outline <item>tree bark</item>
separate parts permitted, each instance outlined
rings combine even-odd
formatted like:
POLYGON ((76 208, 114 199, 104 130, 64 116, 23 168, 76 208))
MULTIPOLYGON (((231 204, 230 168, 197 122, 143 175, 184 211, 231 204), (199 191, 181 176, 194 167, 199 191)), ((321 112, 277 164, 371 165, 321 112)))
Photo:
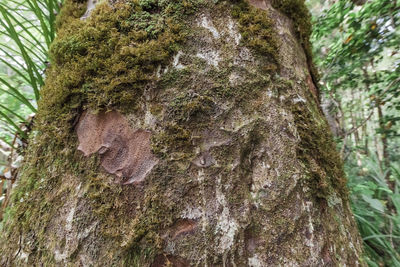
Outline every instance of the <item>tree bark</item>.
POLYGON ((342 165, 326 121, 319 106, 318 94, 310 69, 308 48, 309 16, 302 1, 295 0, 285 1, 116 1, 102 2, 89 15, 84 9, 86 2, 67 0, 59 17, 58 37, 51 49, 52 62, 42 94, 35 127, 25 159, 25 163, 1 228, 0 248, 2 266, 328 266, 361 266, 361 242, 350 208, 342 165))

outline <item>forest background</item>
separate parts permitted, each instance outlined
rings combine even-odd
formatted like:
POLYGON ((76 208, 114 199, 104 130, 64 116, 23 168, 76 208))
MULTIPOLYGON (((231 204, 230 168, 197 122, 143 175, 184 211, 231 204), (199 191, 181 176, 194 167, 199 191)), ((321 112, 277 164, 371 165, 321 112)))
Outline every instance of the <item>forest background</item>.
MULTIPOLYGON (((312 16, 313 30, 311 37, 313 46, 314 61, 320 73, 321 104, 337 142, 337 147, 344 160, 350 194, 351 205, 363 239, 365 251, 364 260, 371 266, 400 266, 400 68, 400 3, 395 0, 306 0, 312 16)), ((48 51, 56 34, 56 15, 59 11, 61 4, 59 0, 0 0, 0 226, 12 186, 17 176, 18 169, 23 162, 23 151, 27 144, 32 125, 44 79, 44 73, 49 63, 48 51)))

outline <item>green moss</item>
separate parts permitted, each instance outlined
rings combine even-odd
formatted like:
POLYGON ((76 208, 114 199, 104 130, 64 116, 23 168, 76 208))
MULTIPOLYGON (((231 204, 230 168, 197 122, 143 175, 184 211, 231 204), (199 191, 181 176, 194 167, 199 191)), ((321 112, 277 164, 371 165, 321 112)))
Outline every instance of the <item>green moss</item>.
POLYGON ((56 28, 59 29, 64 24, 66 25, 74 20, 83 16, 86 10, 86 1, 78 1, 68 0, 70 1, 65 1, 65 2, 59 13, 56 18, 56 28))
POLYGON ((51 66, 47 73, 47 79, 46 84, 42 90, 42 99, 39 104, 39 121, 44 128, 50 128, 61 133, 59 140, 64 139, 63 132, 67 133, 79 110, 89 108, 94 110, 103 109, 117 109, 121 111, 132 111, 139 105, 146 84, 155 78, 155 71, 158 65, 165 65, 169 63, 172 55, 176 53, 186 34, 183 20, 195 10, 195 5, 190 1, 126 1, 122 3, 116 3, 112 6, 106 3, 100 3, 87 20, 78 19, 82 12, 82 4, 67 0, 59 20, 58 36, 52 45, 50 50, 51 66))
POLYGON ((246 1, 243 0, 233 1, 235 4, 232 13, 233 17, 239 21, 239 29, 242 36, 242 43, 260 55, 269 57, 271 60, 270 64, 265 66, 265 69, 269 71, 276 71, 279 62, 278 55, 279 39, 274 29, 272 20, 268 17, 268 12, 252 6, 246 1))
POLYGON ((193 96, 189 93, 185 93, 178 96, 169 105, 167 110, 168 118, 179 123, 188 122, 196 123, 198 126, 198 123, 204 123, 204 119, 211 115, 211 114, 215 108, 215 104, 213 99, 209 96, 193 95, 193 96))
POLYGON ((181 159, 185 159, 192 156, 193 149, 191 140, 192 140, 191 132, 183 127, 176 124, 171 123, 166 126, 164 130, 160 133, 152 136, 152 150, 154 154, 163 159, 167 158, 176 160, 181 159))
POLYGON ((300 137, 300 143, 297 150, 298 157, 302 160, 310 171, 309 176, 310 187, 313 191, 315 196, 322 199, 329 199, 332 194, 337 193, 343 198, 347 200, 348 192, 346 185, 346 180, 342 161, 339 154, 336 149, 336 145, 332 135, 327 124, 319 110, 315 104, 309 105, 314 102, 311 93, 308 97, 307 105, 300 102, 292 106, 292 112, 298 133, 300 137))
MULTIPOLYGON (((28 233, 27 238, 32 245, 28 248, 32 258, 41 258, 40 264, 55 265, 53 255, 47 251, 46 246, 49 237, 46 234, 46 230, 51 221, 55 218, 59 208, 64 204, 61 198, 64 194, 68 194, 71 188, 61 186, 61 180, 58 175, 54 175, 57 171, 63 169, 68 171, 76 169, 70 160, 70 154, 65 151, 54 157, 49 157, 57 148, 50 144, 47 146, 40 146, 30 145, 25 160, 19 181, 18 187, 12 192, 11 203, 8 209, 8 213, 13 215, 6 221, 4 221, 5 226, 3 232, 9 240, 18 240, 21 233, 28 233), (65 162, 63 156, 66 156, 69 160, 65 162), (51 168, 51 174, 48 172, 51 168)), ((5 248, 4 253, 11 253, 6 250, 15 251, 19 245, 17 242, 15 245, 9 244, 5 247, 3 244, 2 248, 5 248)), ((38 139, 31 138, 30 142, 33 143, 38 139)))
MULTIPOLYGON (((11 215, 11 221, 6 221, 4 231, 9 240, 18 240, 20 233, 29 236, 33 251, 25 251, 30 253, 31 264, 36 265, 44 262, 50 265, 56 265, 52 249, 60 244, 56 237, 47 233, 49 227, 54 227, 54 222, 65 205, 65 199, 71 200, 71 194, 76 194, 75 189, 80 182, 85 193, 82 200, 89 203, 89 210, 74 217, 74 225, 82 224, 82 231, 87 228, 87 224, 93 220, 98 221, 102 240, 107 243, 112 241, 115 245, 115 251, 111 251, 112 259, 115 263, 125 262, 126 266, 140 262, 139 266, 150 261, 160 246, 161 240, 158 234, 159 230, 171 224, 174 213, 171 203, 164 201, 165 185, 160 185, 169 180, 156 181, 150 180, 146 186, 147 190, 144 196, 137 196, 136 187, 123 187, 112 182, 111 176, 99 171, 98 157, 94 156, 86 159, 76 150, 74 145, 64 147, 65 154, 58 154, 52 157, 44 156, 52 153, 48 151, 61 151, 60 147, 41 145, 47 151, 30 151, 17 191, 13 191, 11 207, 6 212, 11 215), (144 205, 139 210, 136 205, 140 202, 144 205), (71 153, 66 151, 76 151, 71 153)), ((168 170, 158 165, 155 176, 160 176, 160 172, 167 177, 168 170)), ((18 242, 13 245, 7 245, 9 255, 18 248, 18 242)), ((73 262, 75 253, 68 260, 73 262)))
MULTIPOLYGON (((80 17, 85 13, 86 1, 78 1, 66 0, 57 21, 58 35, 51 47, 50 55, 51 65, 46 74, 46 83, 42 90, 36 124, 37 136, 31 140, 29 156, 26 160, 17 191, 13 192, 12 203, 6 214, 12 214, 10 221, 5 222, 6 233, 9 239, 19 240, 19 233, 31 233, 33 251, 30 258, 54 265, 54 258, 48 250, 53 244, 52 237, 44 233, 64 204, 63 199, 78 185, 68 181, 72 177, 85 187, 85 199, 90 202, 90 214, 100 221, 102 237, 124 245, 123 252, 118 251, 119 244, 113 252, 129 264, 138 260, 137 250, 156 250, 160 241, 157 230, 164 225, 170 223, 174 213, 161 201, 163 192, 157 181, 153 181, 149 177, 149 190, 143 198, 135 198, 134 187, 122 187, 112 182, 112 177, 100 171, 97 155, 86 159, 76 150, 77 142, 76 137, 73 133, 75 124, 83 109, 113 109, 132 112, 144 101, 142 97, 146 85, 154 80, 157 66, 169 64, 173 54, 175 54, 186 36, 187 19, 196 9, 197 1, 143 1, 131 0, 110 5, 105 2, 98 4, 88 19, 82 21, 80 17), (144 208, 137 210, 135 204, 143 200, 144 208), (130 220, 135 212, 137 220, 130 220)), ((186 147, 190 142, 190 133, 178 126, 166 128, 166 132, 173 132, 175 136, 161 135, 160 140, 174 137, 176 142, 186 147)), ((194 117, 196 109, 193 105, 189 107, 194 117)), ((163 109, 158 105, 154 112, 158 113, 163 109)), ((18 249, 14 246, 8 246, 9 250, 18 249)), ((164 153, 161 144, 160 153, 164 153)), ((163 140, 163 144, 169 140, 163 140)))
POLYGON ((232 84, 228 77, 233 74, 234 68, 229 68, 229 67, 218 70, 212 70, 206 74, 208 79, 212 80, 213 84, 204 94, 212 97, 216 99, 216 103, 228 100, 232 101, 236 104, 244 108, 250 107, 247 104, 255 99, 271 85, 271 79, 269 74, 264 72, 263 68, 265 65, 261 67, 257 66, 256 65, 257 71, 251 72, 248 71, 238 72, 241 76, 245 77, 246 83, 232 84))

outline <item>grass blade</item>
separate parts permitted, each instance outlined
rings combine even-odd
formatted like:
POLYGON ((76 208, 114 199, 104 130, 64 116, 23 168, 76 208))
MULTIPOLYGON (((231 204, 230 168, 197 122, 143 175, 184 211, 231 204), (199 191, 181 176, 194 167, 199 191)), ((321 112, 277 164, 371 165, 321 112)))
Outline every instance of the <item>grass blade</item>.
MULTIPOLYGON (((36 112, 36 108, 30 103, 30 101, 15 88, 5 80, 1 78, 0 77, 0 82, 7 86, 12 92, 14 94, 10 94, 10 95, 15 97, 28 107, 33 111, 36 112)), ((4 90, 4 91, 8 92, 5 90, 4 90)))
POLYGON ((25 132, 15 123, 14 122, 8 115, 1 111, 0 112, 0 117, 4 118, 9 124, 11 126, 19 133, 22 138, 27 139, 27 136, 25 132))

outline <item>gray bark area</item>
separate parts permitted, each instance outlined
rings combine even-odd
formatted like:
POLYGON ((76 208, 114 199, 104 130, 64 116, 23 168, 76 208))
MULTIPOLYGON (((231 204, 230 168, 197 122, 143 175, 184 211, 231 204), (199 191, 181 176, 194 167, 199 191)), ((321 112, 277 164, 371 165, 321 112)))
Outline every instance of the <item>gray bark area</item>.
MULTIPOLYGON (((123 116, 134 132, 141 131, 152 132, 152 138, 159 137, 176 118, 170 117, 166 111, 177 98, 201 100, 206 90, 213 90, 218 78, 228 83, 233 89, 263 87, 256 93, 243 93, 241 102, 226 98, 212 99, 206 116, 188 113, 180 123, 189 125, 191 139, 190 150, 192 157, 186 157, 179 146, 170 147, 166 157, 155 160, 152 166, 141 174, 139 182, 126 184, 96 162, 97 170, 92 179, 101 180, 104 186, 96 189, 102 194, 109 189, 120 192, 106 203, 101 203, 100 207, 111 205, 110 212, 100 213, 90 197, 93 182, 74 173, 52 172, 52 165, 42 172, 45 179, 55 176, 59 181, 47 196, 37 196, 32 206, 42 201, 48 202, 48 217, 30 218, 41 221, 42 228, 29 228, 18 233, 3 232, 0 244, 3 251, 0 257, 5 266, 41 265, 48 266, 251 266, 361 266, 361 242, 345 194, 332 190, 323 200, 315 195, 311 172, 315 170, 330 179, 316 160, 311 159, 307 165, 298 156, 301 137, 292 107, 300 107, 313 115, 309 127, 319 127, 330 131, 314 96, 305 54, 294 33, 291 20, 270 6, 268 1, 250 0, 252 6, 268 10, 280 39, 279 56, 281 67, 278 78, 273 79, 261 70, 267 59, 260 57, 241 44, 241 33, 229 10, 215 11, 212 6, 198 11, 192 23, 194 38, 187 40, 185 47, 175 55, 168 66, 159 66, 154 80, 176 80, 169 86, 162 86, 156 82, 149 84, 143 96, 145 100, 140 110, 123 116), (156 242, 144 241, 137 237, 141 228, 154 233, 156 242), (151 112, 153 105, 162 106, 160 113, 151 112), (153 228, 147 229, 149 216, 157 218, 149 222, 153 228), (122 213, 124 221, 118 221, 122 213), (205 123, 208 127, 197 127, 205 123)), ((136 142, 121 141, 123 147, 132 147, 131 161, 142 154, 136 142)), ((115 139, 111 130, 107 145, 112 146, 115 139)), ((86 138, 90 138, 91 127, 86 127, 86 138)), ((142 151, 149 153, 148 140, 142 151)), ((19 220, 10 216, 9 224, 19 220)), ((99 113, 97 120, 106 115, 99 113)), ((125 134, 127 129, 117 130, 125 134)), ((113 173, 123 173, 116 169, 113 173)))

